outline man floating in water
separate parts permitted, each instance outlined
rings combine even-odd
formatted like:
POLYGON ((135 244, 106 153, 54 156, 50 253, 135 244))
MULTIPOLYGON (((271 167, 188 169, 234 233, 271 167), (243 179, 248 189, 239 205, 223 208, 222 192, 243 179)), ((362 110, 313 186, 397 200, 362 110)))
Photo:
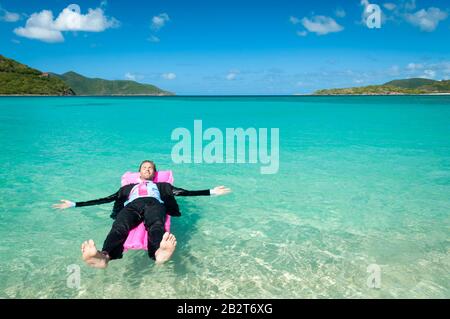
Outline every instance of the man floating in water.
POLYGON ((74 202, 62 199, 60 204, 52 205, 57 209, 62 209, 103 204, 114 201, 113 212, 110 216, 115 220, 103 246, 102 251, 98 251, 93 240, 85 241, 81 247, 83 260, 90 266, 96 268, 106 268, 111 260, 123 258, 123 246, 130 231, 143 221, 148 232, 148 253, 150 258, 154 259, 157 264, 162 264, 170 259, 176 247, 176 239, 174 235, 164 231, 165 215, 182 216, 174 196, 196 196, 225 195, 232 190, 223 186, 218 186, 212 189, 205 190, 191 191, 175 187, 168 183, 152 181, 155 175, 156 167, 153 161, 145 160, 139 166, 140 182, 123 186, 115 193, 107 197, 83 202, 74 202))

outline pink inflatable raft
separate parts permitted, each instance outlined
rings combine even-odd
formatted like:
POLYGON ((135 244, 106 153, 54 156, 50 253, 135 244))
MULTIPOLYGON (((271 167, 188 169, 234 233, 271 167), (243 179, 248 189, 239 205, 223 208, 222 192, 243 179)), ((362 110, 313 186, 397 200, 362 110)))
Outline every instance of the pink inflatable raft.
MULTIPOLYGON (((124 253, 128 250, 148 250, 147 243, 148 245, 148 235, 143 222, 135 228, 130 231, 126 241, 124 244, 124 253)), ((173 178, 172 171, 159 171, 155 172, 155 176, 152 182, 165 182, 173 184, 173 178)), ((121 186, 139 182, 139 173, 127 172, 121 177, 121 186)), ((171 222, 170 215, 166 215, 165 228, 165 232, 170 232, 170 226, 171 222)))

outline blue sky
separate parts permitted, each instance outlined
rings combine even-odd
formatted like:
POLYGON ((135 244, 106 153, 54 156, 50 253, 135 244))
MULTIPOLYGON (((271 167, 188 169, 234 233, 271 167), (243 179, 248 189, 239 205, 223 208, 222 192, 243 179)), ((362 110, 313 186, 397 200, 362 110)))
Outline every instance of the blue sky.
POLYGON ((150 83, 179 94, 304 94, 323 88, 357 86, 382 83, 396 78, 419 77, 450 79, 450 1, 436 0, 340 0, 336 1, 262 0, 257 1, 235 0, 194 1, 190 0, 105 1, 25 0, 0 0, 0 53, 40 70, 61 73, 73 70, 86 76, 110 79, 131 79, 144 83, 150 83), (381 28, 368 28, 363 12, 369 3, 378 5, 381 10, 381 28))

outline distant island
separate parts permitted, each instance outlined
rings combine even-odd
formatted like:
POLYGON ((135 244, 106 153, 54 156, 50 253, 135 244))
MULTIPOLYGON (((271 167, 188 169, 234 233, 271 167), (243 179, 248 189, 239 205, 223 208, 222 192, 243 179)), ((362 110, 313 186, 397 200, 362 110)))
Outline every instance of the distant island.
POLYGON ((122 80, 106 80, 98 78, 88 78, 74 72, 68 72, 61 75, 49 72, 44 72, 31 68, 12 59, 0 55, 0 95, 46 95, 50 96, 99 95, 142 95, 159 96, 174 95, 174 93, 163 90, 153 85, 138 83, 134 81, 122 80))
POLYGON ((138 82, 127 80, 106 80, 98 78, 91 78, 85 77, 77 73, 71 71, 61 75, 50 73, 50 78, 57 78, 69 85, 76 95, 156 95, 160 96, 167 95, 174 95, 172 92, 164 91, 153 85, 137 83, 138 82))
POLYGON ((421 78, 412 78, 408 79, 403 79, 395 80, 379 85, 372 85, 359 87, 328 89, 324 89, 314 92, 314 95, 391 95, 414 94, 433 94, 450 93, 450 80, 444 80, 440 81, 421 78))
MULTIPOLYGON (((0 95, 35 95, 58 96, 111 96, 115 95, 136 96, 168 96, 176 94, 161 89, 151 84, 144 84, 128 80, 107 80, 99 78, 89 78, 72 71, 61 74, 46 72, 31 68, 14 60, 0 55, 0 95)), ((436 80, 420 78, 394 80, 380 85, 372 85, 360 87, 325 89, 315 91, 312 95, 394 95, 417 94, 450 94, 450 80, 436 80)))

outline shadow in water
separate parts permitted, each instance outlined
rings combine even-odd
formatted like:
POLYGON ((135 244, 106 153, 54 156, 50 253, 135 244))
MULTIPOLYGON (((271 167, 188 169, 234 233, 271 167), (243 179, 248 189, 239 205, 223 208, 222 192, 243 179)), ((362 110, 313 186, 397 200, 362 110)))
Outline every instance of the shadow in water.
MULTIPOLYGON (((189 260, 189 263, 195 262, 195 258, 190 252, 188 247, 191 240, 197 232, 198 223, 201 218, 201 210, 200 206, 186 201, 182 199, 178 199, 182 216, 180 217, 172 217, 171 224, 171 232, 177 237, 177 248, 171 262, 174 266, 175 274, 183 274, 187 272, 187 268, 183 261, 189 260)), ((147 252, 142 250, 137 251, 129 251, 124 254, 123 259, 127 259, 125 266, 124 278, 131 286, 138 288, 144 276, 153 274, 155 270, 154 267, 155 265, 153 260, 149 258, 147 252)))
POLYGON ((177 250, 172 259, 174 266, 175 274, 182 275, 187 272, 186 260, 191 264, 196 262, 196 258, 191 252, 189 243, 190 244, 191 239, 195 237, 198 232, 198 223, 202 217, 203 204, 202 206, 192 203, 192 202, 185 201, 179 203, 182 204, 182 216, 178 218, 174 218, 175 221, 172 225, 171 230, 177 238, 177 250))

